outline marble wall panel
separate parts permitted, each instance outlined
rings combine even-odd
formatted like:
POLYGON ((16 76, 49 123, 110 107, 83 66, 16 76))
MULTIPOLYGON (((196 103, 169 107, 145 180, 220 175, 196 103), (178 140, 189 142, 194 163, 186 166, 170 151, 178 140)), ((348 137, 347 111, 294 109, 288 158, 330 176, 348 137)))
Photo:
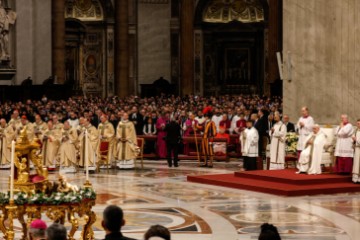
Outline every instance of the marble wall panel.
POLYGON ((17 21, 15 27, 15 36, 14 40, 15 44, 15 60, 13 63, 17 69, 17 73, 15 79, 15 84, 21 84, 21 82, 29 76, 31 76, 33 80, 33 84, 40 84, 51 75, 51 0, 16 0, 15 5, 15 10, 17 13, 17 21))
POLYGON ((171 70, 170 37, 170 22, 171 18, 170 3, 161 4, 151 3, 153 4, 140 2, 138 6, 138 74, 139 84, 149 84, 163 76, 166 80, 171 80, 171 70))
POLYGON ((359 25, 360 17, 360 2, 356 0, 285 0, 283 6, 283 30, 284 86, 284 112, 288 113, 295 122, 299 115, 299 111, 302 105, 308 106, 316 122, 324 124, 331 123, 338 123, 340 114, 344 113, 348 114, 352 122, 360 117, 360 106, 359 102, 360 92, 360 84, 358 80, 360 57, 360 49, 358 45, 360 37, 359 25), (291 67, 288 68, 289 58, 291 58, 291 67), (289 72, 291 68, 291 78, 289 81, 289 72))

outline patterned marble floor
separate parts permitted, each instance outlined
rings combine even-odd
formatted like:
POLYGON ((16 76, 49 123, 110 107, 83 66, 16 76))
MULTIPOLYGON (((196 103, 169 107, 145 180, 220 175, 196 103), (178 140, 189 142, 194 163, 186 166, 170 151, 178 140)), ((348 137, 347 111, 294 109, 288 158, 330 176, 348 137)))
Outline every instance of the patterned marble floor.
MULTIPOLYGON (((286 198, 252 192, 186 182, 186 175, 194 175, 232 172, 238 170, 239 162, 221 163, 216 163, 213 169, 197 168, 195 163, 187 162, 181 162, 181 167, 169 169, 164 161, 145 161, 145 169, 125 171, 105 170, 98 174, 91 175, 91 181, 98 194, 97 203, 95 207, 97 218, 94 228, 96 239, 102 239, 104 233, 101 227, 101 213, 108 204, 116 204, 122 207, 125 213, 126 225, 122 231, 127 236, 141 240, 144 233, 151 225, 158 224, 164 225, 170 229, 174 240, 218 240, 257 239, 260 225, 264 222, 275 224, 279 229, 283 239, 299 240, 304 239, 339 240, 360 239, 360 194, 318 195, 320 196, 286 198)), ((81 173, 67 175, 68 181, 80 185, 84 182, 85 176, 81 173)), ((8 171, 1 171, 0 178, 0 185, 4 190, 7 185, 8 171)), ((55 178, 58 174, 51 174, 50 178, 55 178)))

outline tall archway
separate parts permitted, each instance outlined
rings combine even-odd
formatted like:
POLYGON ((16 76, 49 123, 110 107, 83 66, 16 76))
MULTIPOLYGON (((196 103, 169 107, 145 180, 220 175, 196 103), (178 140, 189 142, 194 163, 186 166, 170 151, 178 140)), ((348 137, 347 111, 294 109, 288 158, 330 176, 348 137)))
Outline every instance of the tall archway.
POLYGON ((65 65, 66 75, 66 82, 73 85, 73 89, 79 93, 81 92, 86 95, 91 95, 106 96, 109 81, 110 82, 108 71, 113 71, 107 67, 108 63, 114 55, 109 48, 113 49, 113 38, 109 38, 113 32, 112 25, 107 24, 107 17, 111 12, 103 0, 87 0, 83 1, 77 0, 67 0, 65 6, 66 32, 65 36, 66 46, 66 61, 65 65))
POLYGON ((281 38, 279 25, 281 18, 279 9, 281 0, 212 0, 208 1, 204 0, 199 0, 196 7, 194 23, 195 27, 195 92, 198 91, 202 92, 206 95, 227 94, 270 94, 271 83, 278 79, 275 52, 281 50, 281 38), (278 33, 273 34, 274 28, 278 33))

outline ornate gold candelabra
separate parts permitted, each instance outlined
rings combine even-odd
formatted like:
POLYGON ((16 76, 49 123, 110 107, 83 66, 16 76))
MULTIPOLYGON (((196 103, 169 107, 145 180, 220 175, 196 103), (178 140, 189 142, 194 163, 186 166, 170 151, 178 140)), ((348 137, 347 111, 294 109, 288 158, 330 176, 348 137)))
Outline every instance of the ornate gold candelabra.
POLYGON ((49 183, 47 170, 42 164, 42 156, 36 152, 40 149, 40 145, 36 140, 29 142, 27 135, 26 126, 21 132, 15 147, 14 165, 15 169, 14 186, 14 191, 26 193, 27 196, 33 196, 36 192, 45 194, 50 192, 54 193, 71 194, 81 194, 81 201, 70 203, 55 203, 49 202, 38 204, 33 204, 29 202, 26 204, 20 204, 12 199, 6 204, 0 204, 0 230, 3 234, 6 240, 15 240, 14 221, 16 219, 22 224, 22 240, 26 240, 27 236, 28 226, 34 219, 39 218, 44 214, 50 219, 55 222, 64 223, 67 221, 72 225, 68 235, 68 240, 75 240, 74 236, 79 227, 79 222, 80 218, 84 219, 85 223, 82 229, 80 240, 89 240, 94 239, 94 235, 92 226, 96 220, 96 214, 91 210, 95 203, 96 194, 92 191, 92 185, 88 179, 83 186, 85 190, 94 193, 91 197, 86 197, 86 193, 82 195, 77 187, 67 183, 65 179, 61 177, 59 179, 59 186, 55 189, 56 184, 49 183), (30 162, 33 163, 39 180, 35 182, 31 180, 30 171, 30 162), (25 222, 25 216, 27 216, 27 222, 25 222))

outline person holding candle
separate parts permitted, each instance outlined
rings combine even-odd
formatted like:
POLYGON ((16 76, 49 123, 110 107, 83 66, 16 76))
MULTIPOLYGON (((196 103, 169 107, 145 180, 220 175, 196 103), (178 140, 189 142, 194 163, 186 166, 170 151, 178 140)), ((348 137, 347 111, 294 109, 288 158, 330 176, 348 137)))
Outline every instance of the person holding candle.
POLYGON ((117 141, 115 153, 116 159, 118 160, 117 164, 118 168, 123 169, 133 169, 135 165, 134 166, 134 161, 138 154, 139 149, 137 145, 137 140, 135 127, 133 122, 129 121, 129 115, 125 112, 123 115, 121 120, 118 124, 116 132, 116 137, 117 141))

